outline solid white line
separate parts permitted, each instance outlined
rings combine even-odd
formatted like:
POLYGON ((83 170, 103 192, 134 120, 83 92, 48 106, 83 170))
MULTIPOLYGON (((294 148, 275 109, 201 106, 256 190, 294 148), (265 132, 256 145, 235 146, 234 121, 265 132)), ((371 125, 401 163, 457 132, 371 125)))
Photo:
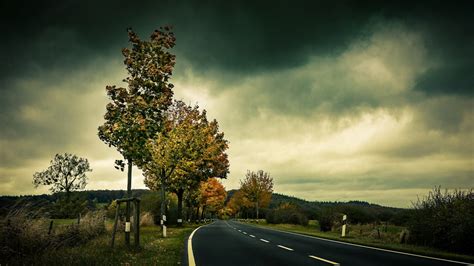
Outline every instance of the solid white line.
POLYGON ((328 260, 318 257, 311 255, 309 255, 309 257, 315 259, 331 264, 337 266, 338 266, 341 264, 328 260))
POLYGON ((253 235, 249 235, 250 237, 255 238, 255 236, 253 235))
POLYGON ((267 230, 280 232, 299 236, 310 238, 318 239, 324 241, 332 242, 347 245, 365 248, 370 249, 387 252, 417 257, 447 262, 461 264, 469 266, 470 264, 466 262, 456 261, 452 260, 433 257, 428 256, 409 253, 398 251, 391 250, 380 248, 367 246, 345 242, 343 242, 335 240, 327 239, 319 237, 306 235, 290 232, 279 230, 256 226, 248 224, 246 225, 250 226, 267 230))
POLYGON ((293 249, 280 245, 276 245, 279 247, 283 249, 290 250, 288 251, 293 251, 293 249))
POLYGON ((269 243, 269 241, 264 239, 260 239, 260 241, 267 243, 269 243))

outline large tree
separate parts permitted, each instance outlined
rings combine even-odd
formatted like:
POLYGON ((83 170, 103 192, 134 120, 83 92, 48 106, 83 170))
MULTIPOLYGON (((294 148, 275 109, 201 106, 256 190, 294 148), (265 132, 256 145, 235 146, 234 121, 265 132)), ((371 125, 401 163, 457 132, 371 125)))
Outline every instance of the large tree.
MULTIPOLYGON (((121 51, 125 58, 124 63, 129 74, 123 81, 129 86, 125 87, 107 86, 106 90, 111 102, 106 105, 105 123, 98 128, 98 134, 100 139, 110 146, 116 147, 128 164, 128 176, 127 195, 131 198, 131 186, 132 164, 141 167, 149 161, 152 155, 145 148, 146 143, 163 129, 163 114, 172 103, 173 85, 169 82, 175 62, 175 56, 168 51, 175 45, 175 36, 167 26, 154 31, 151 35, 149 41, 142 41, 132 29, 127 30, 132 48, 125 48, 121 51)), ((129 222, 130 210, 128 201, 126 206, 127 212, 126 221, 129 222)), ((129 245, 129 233, 126 233, 126 244, 129 245)))
POLYGON ((271 178, 270 174, 261 170, 255 172, 251 171, 247 171, 245 179, 241 182, 241 186, 240 190, 247 199, 254 204, 256 211, 256 216, 258 220, 259 216, 259 209, 268 206, 270 201, 273 190, 273 178, 271 178))
POLYGON ((92 171, 88 161, 86 158, 82 158, 72 154, 64 153, 66 154, 56 154, 52 161, 51 159, 50 165, 47 169, 41 172, 36 172, 33 176, 33 183, 35 187, 42 185, 51 186, 50 191, 54 193, 57 192, 65 192, 67 201, 69 200, 70 192, 78 190, 84 189, 87 184, 86 172, 92 171))
MULTIPOLYGON (((225 178, 228 171, 228 161, 225 152, 228 146, 223 134, 218 131, 218 124, 215 120, 210 122, 207 119, 205 111, 200 112, 198 106, 190 107, 180 101, 176 101, 167 113, 166 129, 158 134, 154 140, 149 142, 147 146, 151 153, 153 158, 152 162, 147 165, 145 173, 145 184, 152 189, 156 189, 161 188, 163 196, 165 190, 176 193, 178 197, 178 219, 182 220, 182 208, 183 196, 185 191, 198 189, 201 181, 206 180, 210 177, 220 177, 225 178)), ((164 213, 164 206, 161 211, 164 213)))

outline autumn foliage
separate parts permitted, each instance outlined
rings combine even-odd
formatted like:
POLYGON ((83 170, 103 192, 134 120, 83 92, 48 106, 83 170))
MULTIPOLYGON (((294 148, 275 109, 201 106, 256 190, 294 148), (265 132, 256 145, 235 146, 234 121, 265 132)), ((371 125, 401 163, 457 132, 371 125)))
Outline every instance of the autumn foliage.
POLYGON ((259 210, 268 206, 270 202, 273 189, 273 179, 269 173, 260 170, 256 172, 250 171, 247 172, 245 179, 241 182, 241 186, 240 190, 245 201, 251 202, 255 208, 257 220, 259 217, 259 210))

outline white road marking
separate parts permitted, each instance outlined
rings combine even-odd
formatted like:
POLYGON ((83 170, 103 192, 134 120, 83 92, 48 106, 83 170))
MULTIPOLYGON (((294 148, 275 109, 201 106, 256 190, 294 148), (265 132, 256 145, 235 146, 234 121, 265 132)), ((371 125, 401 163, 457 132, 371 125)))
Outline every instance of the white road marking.
POLYGON ((241 232, 243 231, 239 230, 237 231, 241 232))
POLYGON ((322 261, 336 266, 338 266, 341 264, 332 261, 321 258, 316 256, 310 255, 309 256, 309 257, 314 259, 322 261))
POLYGON ((289 250, 290 251, 294 251, 294 250, 288 247, 280 245, 276 245, 279 247, 283 249, 289 250))
POLYGON ((247 233, 245 232, 242 233, 247 235, 247 233))
POLYGON ((264 239, 260 239, 260 241, 267 243, 269 243, 269 241, 264 239))
POLYGON ((332 242, 347 245, 370 249, 387 252, 404 255, 417 257, 447 262, 460 264, 470 266, 471 264, 464 262, 445 259, 433 257, 422 255, 415 254, 398 251, 391 250, 380 248, 367 246, 345 242, 318 237, 314 236, 310 236, 296 233, 279 230, 261 227, 256 226, 254 225, 248 224, 248 226, 259 228, 266 230, 275 231, 290 234, 299 236, 304 237, 316 239, 324 241, 332 242))
POLYGON ((250 237, 255 238, 255 236, 253 235, 249 235, 250 237))

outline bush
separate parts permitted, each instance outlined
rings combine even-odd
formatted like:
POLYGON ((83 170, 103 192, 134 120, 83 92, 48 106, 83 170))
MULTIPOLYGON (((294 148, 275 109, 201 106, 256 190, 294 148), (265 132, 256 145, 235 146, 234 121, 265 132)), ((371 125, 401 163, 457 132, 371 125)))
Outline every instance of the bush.
POLYGON ((320 215, 319 214, 319 219, 318 221, 320 226, 320 230, 323 232, 331 231, 332 228, 337 218, 336 216, 337 216, 335 211, 331 209, 326 207, 327 208, 322 209, 320 215))
POLYGON ((474 254, 474 242, 471 240, 474 239, 474 212, 474 193, 472 189, 468 191, 462 191, 456 190, 451 193, 446 190, 443 194, 438 186, 425 198, 414 203, 414 207, 413 216, 408 226, 410 233, 410 242, 417 244, 425 245, 451 251, 460 252, 472 255, 474 254))
POLYGON ((276 224, 284 223, 291 224, 308 225, 308 219, 296 206, 286 203, 281 205, 276 209, 267 211, 266 219, 267 223, 276 224))

